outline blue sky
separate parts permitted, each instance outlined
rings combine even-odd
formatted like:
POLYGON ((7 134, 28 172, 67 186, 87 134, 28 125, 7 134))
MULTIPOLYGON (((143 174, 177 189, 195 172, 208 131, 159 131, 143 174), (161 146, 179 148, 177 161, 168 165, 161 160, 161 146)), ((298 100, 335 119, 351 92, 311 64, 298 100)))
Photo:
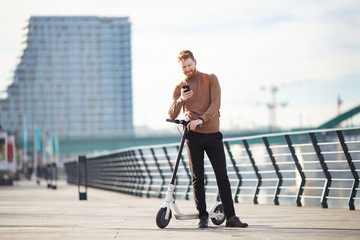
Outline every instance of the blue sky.
POLYGON ((134 107, 134 125, 139 126, 146 126, 156 129, 169 129, 165 122, 173 88, 177 82, 183 78, 176 59, 178 52, 183 49, 191 49, 198 61, 198 70, 218 75, 222 90, 222 129, 234 129, 257 128, 266 126, 269 122, 269 112, 265 104, 271 101, 270 87, 275 86, 279 87, 276 95, 278 103, 286 102, 288 106, 277 108, 277 124, 285 128, 304 126, 318 126, 337 114, 337 98, 339 94, 343 102, 341 109, 345 111, 360 104, 358 91, 360 81, 360 2, 356 0, 334 1, 307 1, 295 0, 259 1, 225 0, 221 1, 207 0, 192 1, 144 0, 104 0, 100 1, 70 0, 55 1, 37 0, 13 0, 0 2, 0 30, 2 34, 0 41, 0 89, 4 89, 10 78, 24 47, 21 43, 25 40, 23 28, 31 15, 87 15, 110 16, 129 16, 132 23, 132 47, 134 107))

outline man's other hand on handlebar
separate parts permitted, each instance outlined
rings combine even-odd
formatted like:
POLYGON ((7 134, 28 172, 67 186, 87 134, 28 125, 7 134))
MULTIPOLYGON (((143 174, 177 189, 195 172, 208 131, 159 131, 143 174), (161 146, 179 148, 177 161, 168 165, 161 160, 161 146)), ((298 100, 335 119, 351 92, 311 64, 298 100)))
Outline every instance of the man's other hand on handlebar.
POLYGON ((197 128, 196 127, 200 126, 203 122, 201 119, 198 119, 190 121, 188 125, 187 126, 188 129, 193 131, 197 128))

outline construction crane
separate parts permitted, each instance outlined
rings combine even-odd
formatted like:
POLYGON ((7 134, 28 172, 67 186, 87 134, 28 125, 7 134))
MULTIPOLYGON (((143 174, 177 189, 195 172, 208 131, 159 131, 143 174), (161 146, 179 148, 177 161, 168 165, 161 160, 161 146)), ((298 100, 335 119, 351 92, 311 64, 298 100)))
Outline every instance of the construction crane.
POLYGON ((286 83, 276 85, 264 86, 259 87, 262 91, 266 91, 270 90, 272 98, 271 97, 271 102, 266 104, 269 110, 269 128, 270 132, 272 132, 276 131, 277 127, 277 107, 285 107, 289 104, 286 102, 277 103, 276 94, 280 87, 282 88, 283 87, 297 85, 301 85, 305 83, 309 83, 317 80, 309 79, 309 80, 297 81, 286 83))
POLYGON ((265 91, 268 89, 270 89, 272 97, 270 103, 264 104, 268 107, 269 111, 269 130, 270 132, 274 132, 277 128, 277 116, 276 111, 277 107, 286 107, 288 103, 287 102, 277 103, 276 98, 276 92, 278 91, 278 87, 273 85, 272 86, 267 88, 268 87, 263 86, 262 85, 261 90, 265 91))

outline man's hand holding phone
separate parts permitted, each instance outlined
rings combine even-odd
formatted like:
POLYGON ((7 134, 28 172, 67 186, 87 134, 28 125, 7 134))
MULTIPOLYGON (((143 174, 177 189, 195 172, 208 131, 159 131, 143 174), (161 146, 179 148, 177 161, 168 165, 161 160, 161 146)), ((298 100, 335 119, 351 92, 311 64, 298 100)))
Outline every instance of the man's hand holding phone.
POLYGON ((192 97, 193 93, 193 92, 194 91, 190 90, 190 86, 188 85, 183 85, 181 91, 181 98, 184 102, 185 101, 191 97, 192 97))

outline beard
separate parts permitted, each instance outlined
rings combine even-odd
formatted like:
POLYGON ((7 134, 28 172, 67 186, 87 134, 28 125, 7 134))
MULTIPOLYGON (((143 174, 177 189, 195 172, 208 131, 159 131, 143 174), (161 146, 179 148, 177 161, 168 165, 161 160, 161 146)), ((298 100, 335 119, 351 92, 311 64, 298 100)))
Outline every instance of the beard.
POLYGON ((183 73, 185 74, 188 78, 190 78, 195 75, 196 71, 196 68, 193 69, 183 73))

